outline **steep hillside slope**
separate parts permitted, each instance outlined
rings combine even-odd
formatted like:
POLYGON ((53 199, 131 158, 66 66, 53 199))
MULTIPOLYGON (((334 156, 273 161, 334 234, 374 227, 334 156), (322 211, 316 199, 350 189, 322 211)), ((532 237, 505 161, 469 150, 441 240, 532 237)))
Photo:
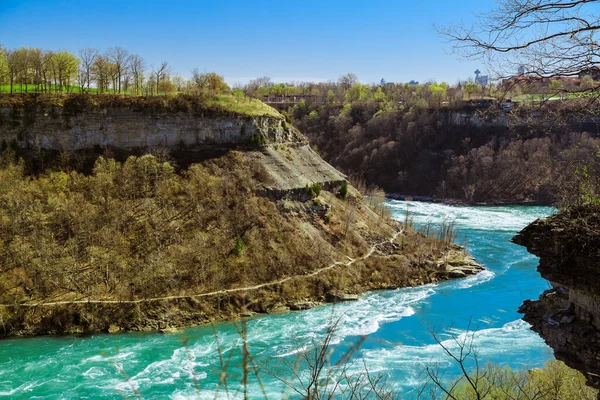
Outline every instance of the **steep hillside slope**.
POLYGON ((0 137, 11 140, 0 160, 0 336, 159 329, 203 323, 258 312, 271 312, 312 307, 322 301, 341 301, 366 290, 412 286, 478 272, 482 268, 452 244, 427 238, 372 211, 359 192, 348 185, 345 176, 326 163, 306 145, 303 136, 277 115, 253 115, 167 107, 152 111, 147 104, 87 105, 73 112, 65 99, 62 106, 34 103, 10 108, 0 128, 0 137), (84 173, 73 167, 72 159, 85 156, 93 166, 84 173), (29 162, 36 162, 44 167, 31 176, 29 162), (17 153, 27 157, 28 162, 15 162, 17 153), (185 168, 176 154, 186 153, 185 168), (161 152, 149 144, 160 144, 161 152), (117 153, 122 161, 110 157, 117 153))

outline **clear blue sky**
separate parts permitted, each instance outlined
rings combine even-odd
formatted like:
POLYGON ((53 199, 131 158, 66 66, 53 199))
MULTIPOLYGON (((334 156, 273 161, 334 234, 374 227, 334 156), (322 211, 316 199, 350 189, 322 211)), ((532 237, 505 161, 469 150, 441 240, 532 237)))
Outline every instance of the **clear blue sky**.
POLYGON ((335 80, 342 74, 353 71, 363 83, 378 82, 382 77, 391 82, 417 80, 422 82, 430 79, 452 83, 473 76, 472 72, 478 68, 485 72, 483 65, 458 59, 450 53, 450 46, 439 37, 433 26, 470 21, 474 13, 485 11, 493 6, 493 0, 397 0, 393 1, 361 0, 305 0, 301 1, 203 0, 0 0, 0 42, 9 48, 28 46, 76 52, 79 48, 94 47, 102 51, 116 44, 144 57, 149 64, 157 64, 164 60, 170 63, 174 72, 188 77, 192 68, 197 67, 202 71, 215 71, 224 76, 229 83, 244 82, 259 76, 269 76, 276 81, 309 80, 335 80))

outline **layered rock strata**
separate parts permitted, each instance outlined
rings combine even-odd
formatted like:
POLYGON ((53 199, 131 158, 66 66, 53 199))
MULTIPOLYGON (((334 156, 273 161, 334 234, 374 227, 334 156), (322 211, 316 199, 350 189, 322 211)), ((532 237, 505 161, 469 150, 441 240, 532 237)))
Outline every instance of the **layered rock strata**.
POLYGON ((579 206, 559 213, 544 219, 536 220, 513 238, 514 242, 526 247, 530 253, 537 255, 540 259, 538 270, 544 278, 550 282, 551 288, 543 293, 537 301, 525 301, 520 310, 526 320, 554 350, 556 358, 563 361, 568 365, 583 372, 586 376, 590 385, 600 389, 600 206, 579 206))

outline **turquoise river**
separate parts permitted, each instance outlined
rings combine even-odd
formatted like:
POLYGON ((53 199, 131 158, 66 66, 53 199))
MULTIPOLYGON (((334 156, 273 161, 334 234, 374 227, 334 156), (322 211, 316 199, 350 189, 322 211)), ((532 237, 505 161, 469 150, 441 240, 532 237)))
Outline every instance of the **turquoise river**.
MULTIPOLYGON (((408 207, 417 226, 429 223, 435 226, 444 221, 455 221, 459 239, 487 270, 475 276, 434 285, 369 293, 362 296, 359 301, 318 307, 312 310, 275 315, 262 315, 246 321, 249 351, 259 373, 260 383, 251 369, 247 389, 249 398, 297 398, 292 391, 264 369, 278 370, 284 379, 292 373, 280 367, 286 362, 293 367, 300 352, 325 336, 332 319, 340 319, 332 340, 333 360, 363 337, 364 341, 353 354, 349 373, 357 373, 366 367, 373 375, 384 374, 404 399, 416 399, 425 366, 437 364, 450 377, 459 373, 430 335, 430 328, 435 329, 447 345, 453 346, 449 335, 462 335, 470 324, 476 329, 475 342, 480 360, 504 364, 520 369, 539 367, 553 357, 552 352, 521 318, 516 311, 523 300, 537 298, 549 285, 536 271, 537 259, 508 240, 518 231, 536 218, 549 215, 554 210, 547 207, 454 207, 438 204, 389 201, 394 217, 402 220, 408 207)), ((0 340, 0 398, 29 399, 99 399, 126 398, 165 399, 214 398, 243 398, 240 337, 233 324, 218 324, 216 328, 219 346, 210 326, 185 329, 183 334, 133 333, 0 340), (219 352, 229 361, 227 390, 216 385, 220 375, 219 352)))

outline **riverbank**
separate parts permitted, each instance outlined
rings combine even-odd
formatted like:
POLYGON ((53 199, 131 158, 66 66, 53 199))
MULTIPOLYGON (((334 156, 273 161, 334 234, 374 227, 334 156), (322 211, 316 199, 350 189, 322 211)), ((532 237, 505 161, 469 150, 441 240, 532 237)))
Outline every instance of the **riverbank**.
POLYGON ((21 96, 22 103, 7 105, 0 113, 5 151, 0 154, 0 300, 0 336, 158 330, 194 325, 275 310, 299 309, 375 289, 415 286, 465 274, 458 268, 449 272, 435 262, 454 250, 448 237, 427 238, 387 218, 384 209, 372 210, 361 193, 348 184, 347 177, 329 165, 305 144, 305 138, 273 109, 232 110, 208 112, 199 99, 183 97, 156 99, 68 96, 52 99, 43 96, 29 100, 21 96), (407 230, 398 242, 386 243, 400 229, 407 230), (214 145, 225 146, 215 154, 214 145))
MULTIPOLYGON (((309 355, 315 343, 326 336, 332 321, 338 321, 331 347, 335 361, 360 341, 361 345, 348 365, 349 373, 360 374, 365 368, 395 384, 399 398, 417 400, 419 391, 419 374, 428 362, 440 364, 448 380, 458 376, 461 370, 451 364, 431 336, 430 328, 437 328, 442 335, 463 333, 471 320, 471 328, 477 327, 473 341, 481 361, 504 365, 523 371, 542 367, 546 361, 553 359, 551 351, 516 311, 524 299, 535 297, 548 286, 535 270, 538 259, 507 240, 534 219, 549 215, 553 209, 533 207, 451 207, 439 204, 386 201, 395 219, 403 221, 406 208, 411 210, 416 228, 430 224, 433 230, 449 219, 456 221, 456 237, 487 270, 473 276, 404 289, 372 291, 359 296, 359 300, 323 305, 306 311, 260 314, 246 320, 248 347, 257 366, 261 367, 260 384, 253 373, 248 375, 248 398, 264 398, 261 387, 267 388, 267 398, 282 398, 287 386, 264 371, 263 366, 294 365, 303 354, 309 355)), ((135 397, 134 388, 143 398, 188 398, 198 396, 191 373, 195 373, 203 397, 214 397, 220 378, 219 352, 229 361, 228 380, 231 397, 240 396, 244 389, 241 384, 243 357, 239 333, 231 322, 190 328, 173 335, 150 332, 19 338, 10 338, 0 341, 0 392, 16 398, 67 399, 85 397, 108 400, 118 396, 135 397), (128 383, 115 368, 115 362, 129 377, 128 383)), ((368 251, 367 246, 352 258, 357 259, 368 251)), ((280 376, 291 382, 293 375, 284 373, 280 376)), ((340 254, 334 259, 346 262, 347 258, 340 254)), ((452 347, 452 339, 443 342, 452 347)), ((341 270, 332 268, 333 276, 341 270)))
POLYGON ((414 287, 450 279, 463 278, 480 272, 485 269, 458 246, 447 243, 441 248, 434 250, 440 244, 411 231, 399 230, 391 238, 374 244, 367 253, 355 259, 347 256, 347 261, 337 261, 307 274, 292 276, 252 286, 226 289, 196 294, 189 294, 132 300, 99 300, 89 299, 31 302, 20 304, 0 304, 0 313, 4 314, 8 309, 22 317, 21 328, 17 330, 6 330, 9 320, 4 320, 4 337, 87 333, 104 332, 114 333, 122 331, 143 332, 157 331, 172 332, 182 328, 246 317, 256 314, 269 314, 309 309, 327 303, 358 300, 360 294, 375 290, 414 287), (426 257, 414 247, 421 247, 423 238, 428 240, 435 257, 426 257), (331 289, 340 286, 333 281, 343 282, 342 289, 331 289))

